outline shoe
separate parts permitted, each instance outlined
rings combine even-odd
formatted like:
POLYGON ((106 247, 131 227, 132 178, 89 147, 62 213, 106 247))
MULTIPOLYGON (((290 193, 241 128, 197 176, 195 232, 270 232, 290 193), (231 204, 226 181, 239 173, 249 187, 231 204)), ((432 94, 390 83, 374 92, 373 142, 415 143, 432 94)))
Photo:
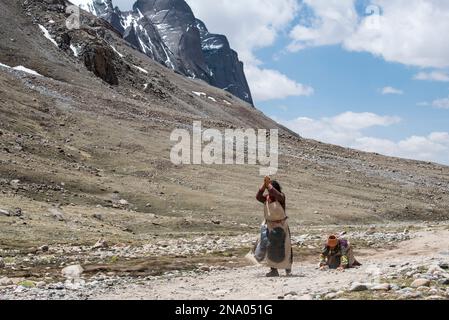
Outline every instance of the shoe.
POLYGON ((277 269, 272 269, 268 274, 267 272, 266 277, 279 277, 279 273, 277 269))

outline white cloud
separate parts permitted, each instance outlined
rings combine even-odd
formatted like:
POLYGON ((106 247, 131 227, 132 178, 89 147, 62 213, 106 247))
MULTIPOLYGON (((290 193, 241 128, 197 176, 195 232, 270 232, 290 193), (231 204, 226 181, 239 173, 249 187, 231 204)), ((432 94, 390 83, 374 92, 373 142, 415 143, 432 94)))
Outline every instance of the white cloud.
POLYGON ((349 111, 330 118, 326 117, 318 120, 302 117, 292 120, 285 121, 281 120, 279 122, 285 125, 292 130, 307 138, 313 138, 324 142, 348 146, 350 146, 355 138, 362 138, 363 136, 361 131, 368 128, 376 126, 388 126, 397 123, 401 121, 400 117, 382 116, 372 113, 355 113, 349 111))
POLYGON ((377 56, 383 57, 387 61, 416 66, 441 68, 449 66, 449 1, 433 0, 375 0, 371 1, 381 13, 361 18, 354 17, 354 6, 355 0, 330 1, 318 0, 306 0, 305 2, 314 12, 316 16, 311 26, 299 25, 294 28, 290 35, 293 41, 288 48, 293 49, 331 44, 340 44, 349 51, 369 52, 377 56))
POLYGON ((382 94, 384 95, 391 94, 402 95, 404 92, 402 90, 398 89, 388 86, 389 87, 384 87, 382 90, 382 94))
POLYGON ((447 73, 439 71, 433 71, 431 72, 421 72, 417 74, 412 78, 415 80, 430 81, 449 82, 449 76, 447 73))
POLYGON ((300 117, 293 120, 275 120, 306 138, 315 139, 323 142, 330 143, 369 152, 375 152, 386 155, 412 159, 437 162, 445 164, 449 164, 449 132, 434 132, 426 136, 412 136, 402 140, 396 141, 369 136, 365 135, 363 130, 379 126, 389 126, 400 122, 400 117, 382 116, 370 113, 362 113, 346 112, 331 118, 312 119, 304 117, 300 117))
POLYGON ((417 103, 417 106, 423 106, 428 107, 430 106, 439 109, 449 109, 449 97, 447 98, 436 99, 430 103, 428 102, 421 102, 417 103))
POLYGON ((247 63, 257 64, 256 60, 253 54, 254 49, 261 48, 272 45, 280 31, 284 30, 295 17, 299 8, 296 0, 279 0, 275 1, 267 0, 247 0, 243 1, 227 0, 187 0, 195 15, 200 19, 204 21, 211 32, 225 34, 230 41, 232 47, 238 51, 241 58, 247 63))
POLYGON ((195 15, 200 19, 204 21, 211 32, 225 34, 228 38, 232 47, 239 53, 239 58, 244 62, 246 75, 255 101, 261 101, 284 98, 290 96, 307 96, 313 93, 313 89, 305 85, 299 83, 276 70, 263 68, 262 62, 257 59, 254 53, 256 49, 273 45, 278 35, 289 26, 297 14, 299 6, 296 0, 247 0, 243 1, 227 0, 187 0, 195 15))
POLYGON ((250 65, 246 68, 246 74, 249 80, 250 79, 252 94, 257 97, 257 101, 265 101, 275 99, 281 99, 290 96, 311 96, 314 92, 314 88, 297 83, 281 73, 275 70, 263 69, 250 65))
POLYGON ((449 96, 448 98, 444 98, 435 100, 432 102, 432 106, 439 109, 449 109, 449 96))
POLYGON ((353 4, 355 0, 342 0, 338 1, 320 0, 303 0, 304 5, 313 9, 314 16, 310 18, 306 25, 301 23, 295 26, 290 33, 290 37, 294 40, 290 44, 287 49, 293 52, 309 47, 338 44, 342 42, 349 36, 354 33, 358 21, 358 17, 353 4))

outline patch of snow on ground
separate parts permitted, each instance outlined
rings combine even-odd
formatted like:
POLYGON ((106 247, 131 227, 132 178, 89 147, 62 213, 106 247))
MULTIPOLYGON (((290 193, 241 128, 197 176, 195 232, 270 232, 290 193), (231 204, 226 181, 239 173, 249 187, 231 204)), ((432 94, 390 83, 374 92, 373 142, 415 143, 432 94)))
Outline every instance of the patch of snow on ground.
POLYGON ((146 90, 148 86, 148 83, 144 84, 144 90, 146 90))
POLYGON ((226 100, 223 100, 224 103, 228 105, 233 105, 231 103, 226 100))
POLYGON ((39 76, 43 76, 41 75, 35 71, 31 69, 27 68, 23 66, 17 66, 13 68, 15 70, 24 72, 34 75, 39 76))
POLYGON ((113 50, 114 52, 120 56, 121 59, 122 57, 123 59, 124 55, 117 51, 115 47, 111 45, 110 46, 113 50))
POLYGON ((9 66, 4 64, 0 63, 0 67, 9 68, 11 68, 9 66))
POLYGON ((71 44, 70 47, 70 48, 72 51, 75 57, 78 57, 79 55, 79 51, 78 53, 79 47, 78 49, 75 45, 71 44))
POLYGON ((200 92, 192 91, 192 93, 200 97, 202 96, 206 96, 206 94, 202 92, 200 92))
POLYGON ((44 34, 45 37, 52 42, 55 46, 59 48, 58 44, 56 42, 51 36, 49 32, 46 28, 39 24, 40 25, 38 25, 41 30, 44 34))
POLYGON ((146 74, 148 74, 148 71, 138 66, 134 65, 135 68, 142 72, 146 74))
POLYGON ((208 97, 208 99, 212 100, 213 102, 217 102, 217 100, 216 99, 212 97, 208 97))

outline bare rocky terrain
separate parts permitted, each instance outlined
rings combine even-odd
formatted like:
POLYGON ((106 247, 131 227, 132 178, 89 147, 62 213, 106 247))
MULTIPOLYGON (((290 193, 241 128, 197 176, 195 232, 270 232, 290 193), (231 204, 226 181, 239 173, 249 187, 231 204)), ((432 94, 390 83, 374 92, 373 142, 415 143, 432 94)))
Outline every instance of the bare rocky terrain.
POLYGON ((20 1, 4 0, 0 5, 0 88, 0 299, 92 299, 121 298, 164 299, 168 298, 291 299, 385 298, 398 299, 447 299, 447 286, 449 195, 449 167, 432 163, 386 157, 307 140, 278 125, 255 108, 224 91, 175 73, 136 51, 105 22, 84 12, 82 29, 66 30, 63 0, 20 1), (254 266, 245 257, 256 238, 263 211, 254 198, 262 179, 257 166, 175 166, 170 161, 170 132, 176 128, 188 128, 199 119, 205 128, 280 128, 280 169, 275 178, 280 181, 285 191, 295 253, 294 278, 263 279, 265 268, 254 266), (323 240, 330 232, 343 233, 354 245, 363 267, 337 275, 316 270, 316 260, 323 240), (71 40, 81 47, 78 57, 70 48, 71 40), (57 45, 44 36, 39 24, 47 29, 57 45), (18 65, 34 70, 38 75, 16 70, 18 65), (260 286, 267 284, 271 289, 261 293, 260 286), (111 69, 118 82, 111 84, 111 69), (384 289, 374 288, 380 283, 385 284, 384 289))

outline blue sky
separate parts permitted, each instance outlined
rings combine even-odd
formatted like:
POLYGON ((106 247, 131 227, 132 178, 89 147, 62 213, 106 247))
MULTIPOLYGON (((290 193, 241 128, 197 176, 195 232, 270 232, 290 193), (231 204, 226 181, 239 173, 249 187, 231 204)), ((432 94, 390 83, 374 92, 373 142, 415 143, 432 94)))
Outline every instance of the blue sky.
MULTIPOLYGON (((383 154, 449 164, 449 3, 437 0, 337 0, 240 0, 187 0, 197 17, 204 20, 210 31, 225 34, 245 64, 245 70, 258 108, 274 119, 308 138, 383 154)), ((133 1, 115 0, 114 4, 130 8, 133 1)))

